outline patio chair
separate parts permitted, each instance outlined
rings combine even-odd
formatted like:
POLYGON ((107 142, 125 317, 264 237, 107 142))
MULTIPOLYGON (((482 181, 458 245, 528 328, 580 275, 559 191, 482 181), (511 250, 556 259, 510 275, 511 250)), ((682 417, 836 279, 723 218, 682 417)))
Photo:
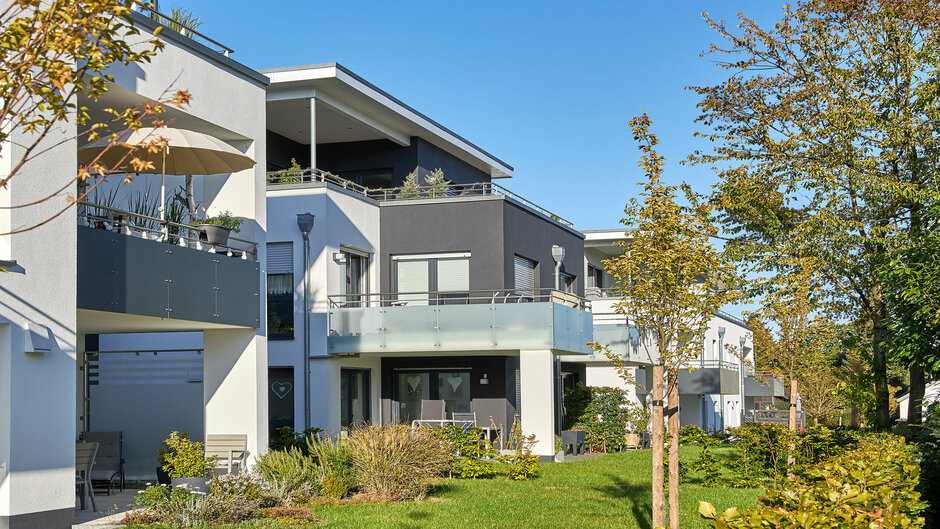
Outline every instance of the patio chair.
POLYGON ((95 442, 77 442, 76 445, 75 467, 76 471, 76 484, 79 488, 81 510, 85 510, 86 506, 85 495, 87 494, 91 501, 92 511, 97 512, 97 508, 91 481, 91 475, 99 445, 95 442))
POLYGON ((244 472, 249 452, 247 449, 247 434, 207 434, 205 446, 205 457, 216 457, 216 469, 227 468, 228 473, 232 473, 233 468, 237 466, 239 472, 244 472))
POLYGON ((445 400, 421 400, 421 420, 427 420, 442 421, 446 419, 445 408, 445 400))
POLYGON ((105 482, 107 486, 107 492, 110 497, 113 489, 118 488, 123 492, 125 484, 125 461, 123 457, 123 435, 121 431, 111 432, 83 432, 81 438, 84 442, 94 442, 99 444, 95 462, 95 467, 91 474, 91 482, 105 482))
POLYGON ((466 430, 469 430, 477 426, 476 412, 452 412, 452 418, 456 425, 462 427, 466 430))

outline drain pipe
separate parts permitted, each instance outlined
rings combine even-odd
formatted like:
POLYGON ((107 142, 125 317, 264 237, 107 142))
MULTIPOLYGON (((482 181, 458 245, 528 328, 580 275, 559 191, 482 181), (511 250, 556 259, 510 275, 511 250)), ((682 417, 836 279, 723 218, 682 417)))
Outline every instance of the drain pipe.
POLYGON ((308 212, 297 215, 297 224, 302 233, 304 252, 303 276, 304 282, 303 290, 304 324, 303 368, 304 386, 304 431, 311 427, 310 415, 310 366, 309 362, 310 354, 310 322, 309 317, 310 313, 309 296, 309 234, 313 227, 315 216, 308 212))
POLYGON ((561 290, 560 277, 560 271, 566 253, 565 248, 557 245, 553 245, 551 251, 552 256, 555 262, 554 273, 554 288, 557 292, 561 290))

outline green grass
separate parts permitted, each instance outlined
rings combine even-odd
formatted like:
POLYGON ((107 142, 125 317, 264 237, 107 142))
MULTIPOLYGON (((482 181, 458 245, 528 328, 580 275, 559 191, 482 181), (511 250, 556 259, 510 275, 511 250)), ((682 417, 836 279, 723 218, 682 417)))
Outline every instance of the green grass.
MULTIPOLYGON (((484 480, 442 479, 424 501, 392 504, 372 503, 337 505, 316 505, 309 508, 323 521, 317 528, 389 528, 400 529, 437 528, 592 528, 650 528, 650 475, 651 453, 647 450, 606 455, 564 464, 543 464, 540 478, 525 482, 511 482, 504 478, 484 480)), ((743 510, 755 506, 758 490, 751 489, 707 488, 687 483, 680 490, 682 529, 712 527, 697 515, 698 500, 707 500, 720 511, 734 505, 743 510)), ((685 461, 697 456, 699 448, 683 446, 680 453, 685 461)))

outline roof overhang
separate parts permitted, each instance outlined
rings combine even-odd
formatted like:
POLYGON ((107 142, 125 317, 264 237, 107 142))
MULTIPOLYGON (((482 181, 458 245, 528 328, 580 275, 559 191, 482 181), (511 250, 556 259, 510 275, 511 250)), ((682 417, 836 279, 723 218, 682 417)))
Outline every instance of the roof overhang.
POLYGON ((309 107, 311 98, 316 98, 317 128, 317 144, 358 139, 386 139, 403 146, 411 144, 411 137, 419 137, 471 165, 490 174, 492 179, 513 177, 513 168, 455 133, 412 108, 337 63, 326 63, 304 66, 260 70, 271 82, 267 92, 268 129, 298 142, 310 144, 309 107), (337 124, 321 133, 322 123, 337 124))

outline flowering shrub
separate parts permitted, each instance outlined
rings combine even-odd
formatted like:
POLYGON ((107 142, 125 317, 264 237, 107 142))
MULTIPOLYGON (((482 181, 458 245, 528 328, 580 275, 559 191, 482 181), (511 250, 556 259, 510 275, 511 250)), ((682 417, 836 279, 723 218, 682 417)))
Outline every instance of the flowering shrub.
POLYGON ((209 481, 208 486, 211 495, 222 497, 238 496, 253 504, 261 506, 272 504, 276 501, 268 490, 265 481, 256 473, 240 473, 236 474, 224 474, 209 481))

